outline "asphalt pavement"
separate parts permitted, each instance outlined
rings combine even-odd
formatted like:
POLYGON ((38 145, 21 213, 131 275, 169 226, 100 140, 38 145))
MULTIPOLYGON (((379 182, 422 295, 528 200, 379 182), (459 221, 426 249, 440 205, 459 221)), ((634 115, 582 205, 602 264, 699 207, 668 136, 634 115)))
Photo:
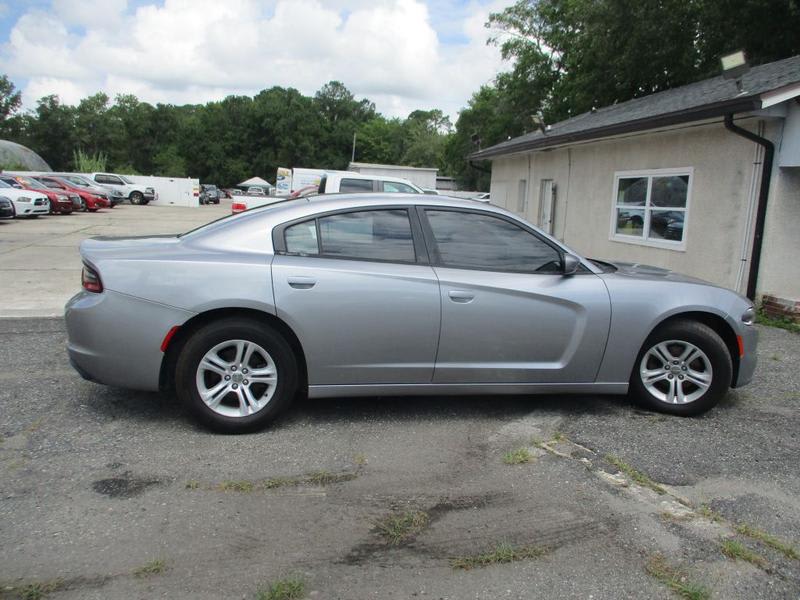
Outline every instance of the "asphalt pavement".
POLYGON ((304 598, 414 598, 670 598, 694 589, 714 598, 798 598, 800 594, 800 417, 800 335, 761 326, 760 364, 754 384, 730 393, 720 406, 701 418, 685 419, 644 412, 621 397, 455 397, 301 400, 267 431, 243 436, 221 436, 197 427, 172 397, 110 388, 83 381, 68 365, 61 319, 3 319, 0 330, 0 598, 108 599, 113 598, 250 598, 287 578, 302 582, 304 598))

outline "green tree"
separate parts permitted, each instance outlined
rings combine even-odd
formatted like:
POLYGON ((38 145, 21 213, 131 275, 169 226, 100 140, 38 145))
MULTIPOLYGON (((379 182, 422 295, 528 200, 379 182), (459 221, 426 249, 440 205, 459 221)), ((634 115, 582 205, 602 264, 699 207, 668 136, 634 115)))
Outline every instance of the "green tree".
POLYGON ((4 73, 0 78, 0 124, 2 124, 18 110, 22 103, 21 93, 17 91, 15 86, 4 73))

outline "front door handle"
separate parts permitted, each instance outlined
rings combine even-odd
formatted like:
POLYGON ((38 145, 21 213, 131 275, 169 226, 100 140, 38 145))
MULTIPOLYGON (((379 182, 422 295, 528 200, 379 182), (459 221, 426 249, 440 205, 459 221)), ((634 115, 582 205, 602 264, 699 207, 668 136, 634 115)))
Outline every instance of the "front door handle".
POLYGON ((451 290, 448 294, 450 298, 453 302, 462 303, 469 303, 474 300, 475 296, 474 293, 466 291, 458 290, 451 290))
POLYGON ((316 279, 310 277, 298 276, 290 276, 287 281, 290 287, 297 289, 310 289, 314 287, 316 283, 316 279))

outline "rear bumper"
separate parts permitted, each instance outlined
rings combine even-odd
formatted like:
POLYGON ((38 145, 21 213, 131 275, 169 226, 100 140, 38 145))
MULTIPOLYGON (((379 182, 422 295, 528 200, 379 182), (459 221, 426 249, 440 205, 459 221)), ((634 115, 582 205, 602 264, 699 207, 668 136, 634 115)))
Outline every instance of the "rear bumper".
POLYGON ((182 324, 194 313, 107 290, 99 294, 82 291, 69 300, 65 308, 65 320, 68 338, 67 347, 70 362, 77 372, 86 379, 108 385, 140 390, 157 391, 163 354, 160 349, 164 337, 171 327, 182 324))

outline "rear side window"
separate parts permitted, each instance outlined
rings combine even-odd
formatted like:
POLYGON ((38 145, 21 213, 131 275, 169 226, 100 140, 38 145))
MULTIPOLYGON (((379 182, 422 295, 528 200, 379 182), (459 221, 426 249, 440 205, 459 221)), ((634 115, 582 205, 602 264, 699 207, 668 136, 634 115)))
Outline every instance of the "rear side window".
POLYGON ((373 192, 373 180, 359 179, 347 178, 343 178, 340 183, 340 192, 353 192, 357 193, 364 192, 373 192))
POLYGON ((383 181, 382 184, 384 192, 395 193, 419 193, 414 188, 406 184, 398 182, 383 181))
POLYGON ((398 262, 416 262, 416 256, 410 222, 407 209, 389 209, 341 213, 318 218, 319 240, 317 236, 317 222, 312 220, 292 225, 286 228, 284 232, 286 251, 291 254, 310 255, 318 255, 327 257, 398 262))
POLYGON ((440 262, 449 267, 518 272, 556 272, 561 270, 561 258, 559 252, 536 236, 522 228, 504 219, 484 214, 455 211, 425 210, 437 246, 440 262))

